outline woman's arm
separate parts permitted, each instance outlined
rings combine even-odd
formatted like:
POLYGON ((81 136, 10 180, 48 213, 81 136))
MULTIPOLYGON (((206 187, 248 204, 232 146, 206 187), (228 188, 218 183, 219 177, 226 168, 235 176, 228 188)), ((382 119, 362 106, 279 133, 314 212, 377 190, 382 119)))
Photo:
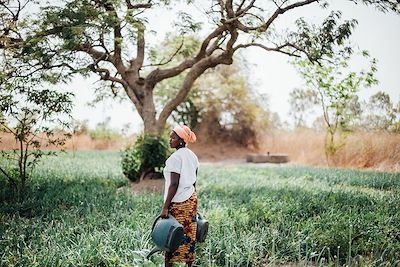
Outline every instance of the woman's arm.
POLYGON ((167 197, 165 201, 160 215, 161 215, 162 218, 167 218, 168 216, 168 208, 170 205, 172 200, 176 193, 177 189, 179 185, 180 175, 179 173, 171 172, 171 182, 168 189, 167 197))

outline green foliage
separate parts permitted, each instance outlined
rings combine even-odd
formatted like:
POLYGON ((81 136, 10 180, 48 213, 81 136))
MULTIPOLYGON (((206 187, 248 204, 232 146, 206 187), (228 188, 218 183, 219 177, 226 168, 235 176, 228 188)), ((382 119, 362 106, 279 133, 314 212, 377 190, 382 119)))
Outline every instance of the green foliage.
MULTIPOLYGON (((360 112, 357 95, 359 89, 369 87, 378 82, 375 78, 375 74, 377 70, 376 63, 376 59, 371 59, 369 69, 356 72, 347 69, 348 65, 349 57, 342 57, 336 56, 321 64, 304 60, 298 60, 294 62, 305 82, 305 90, 297 89, 291 94, 292 114, 298 114, 310 108, 317 106, 321 109, 326 128, 326 134, 325 150, 327 158, 333 155, 344 145, 347 133, 351 132, 350 123, 360 112), (339 141, 335 140, 339 132, 339 141)), ((368 59, 369 53, 363 50, 362 56, 368 59)))
MULTIPOLYGON (((183 123, 199 130, 204 129, 203 137, 209 139, 230 141, 245 146, 257 146, 257 135, 261 133, 261 129, 265 129, 275 123, 271 113, 267 111, 267 107, 263 103, 264 98, 251 90, 250 86, 245 77, 244 71, 237 63, 229 66, 219 66, 209 71, 197 80, 186 98, 171 114, 172 120, 176 123, 183 123)), ((157 100, 162 107, 170 97, 178 92, 180 85, 183 81, 184 76, 178 76, 158 84, 157 91, 157 100)))
MULTIPOLYGON (((150 59, 153 65, 157 65, 159 64, 167 66, 172 66, 177 63, 186 58, 194 56, 198 50, 201 44, 199 39, 195 36, 191 35, 187 35, 183 36, 181 35, 167 34, 165 40, 160 44, 158 44, 150 49, 149 54, 150 59)), ((181 81, 183 75, 179 75, 181 81)), ((177 77, 173 77, 174 80, 177 77)))
POLYGON ((31 170, 38 162, 39 158, 44 155, 54 153, 43 149, 51 145, 62 146, 70 134, 59 129, 67 129, 69 126, 68 118, 72 108, 72 94, 59 92, 47 89, 37 89, 35 84, 28 78, 14 80, 11 78, 4 80, 4 83, 0 83, 0 112, 3 116, 0 120, 0 132, 12 135, 15 139, 17 149, 10 151, 1 151, 0 156, 8 160, 6 166, 0 166, 1 173, 7 177, 10 183, 16 186, 20 185, 24 186, 31 170))
POLYGON ((169 155, 169 148, 168 143, 163 137, 147 134, 143 134, 138 137, 136 141, 133 145, 129 146, 123 151, 121 155, 121 159, 122 169, 124 174, 129 180, 134 181, 138 181, 144 179, 145 176, 149 174, 162 174, 162 169, 165 164, 165 162, 169 155))
MULTIPOLYGON (((199 169, 197 186, 200 210, 211 223, 207 243, 197 245, 197 256, 196 265, 206 267, 283 265, 310 266, 396 266, 400 257, 400 216, 398 209, 400 202, 400 175, 396 173, 280 166, 276 167, 262 167, 236 164, 224 166, 207 165, 199 169)), ((35 179, 27 185, 24 196, 19 199, 4 185, 4 179, 0 177, 0 225, 2 266, 31 266, 40 263, 50 266, 161 266, 164 257, 159 253, 148 260, 144 258, 153 246, 150 235, 152 222, 159 213, 162 205, 162 193, 132 193, 119 167, 119 154, 114 152, 77 152, 74 158, 71 152, 58 157, 46 156, 32 174, 35 179)))
POLYGON ((35 1, 11 1, 0 1, 1 28, 0 43, 0 59, 1 63, 0 70, 0 132, 12 135, 15 139, 15 149, 11 151, 1 151, 1 157, 7 159, 7 165, 0 166, 1 175, 6 176, 11 184, 24 186, 30 172, 38 162, 39 158, 44 155, 54 153, 43 150, 50 145, 61 146, 70 135, 65 131, 69 126, 69 122, 72 105, 72 93, 58 92, 51 86, 56 82, 63 81, 62 75, 50 71, 46 68, 52 61, 53 53, 45 53, 35 45, 42 41, 44 36, 28 36, 36 25, 30 20, 25 11, 35 5, 35 1))
POLYGON ((373 95, 369 98, 368 102, 364 103, 363 108, 363 112, 358 126, 364 130, 372 130, 385 131, 397 133, 400 132, 400 106, 396 107, 392 102, 388 94, 380 91, 373 95))
POLYGON ((301 18, 296 21, 297 30, 291 33, 288 37, 293 43, 296 43, 296 48, 306 52, 309 61, 318 61, 324 58, 333 57, 335 54, 342 53, 346 54, 352 51, 351 47, 346 44, 354 28, 358 24, 355 19, 350 20, 338 25, 338 22, 341 18, 341 12, 337 11, 333 11, 323 22, 320 27, 307 23, 304 18, 301 18))
POLYGON ((229 66, 219 66, 205 75, 198 82, 199 85, 198 96, 191 99, 201 111, 201 121, 199 127, 205 129, 204 136, 216 140, 232 141, 237 144, 244 146, 250 146, 257 147, 257 143, 258 135, 262 133, 262 129, 265 130, 273 124, 272 115, 264 104, 265 96, 257 94, 253 91, 245 77, 244 70, 238 65, 234 64, 229 66))
POLYGON ((179 30, 180 34, 183 35, 189 33, 194 33, 199 31, 200 29, 201 31, 201 25, 202 23, 194 21, 191 15, 185 12, 179 12, 178 17, 180 18, 176 25, 179 30))

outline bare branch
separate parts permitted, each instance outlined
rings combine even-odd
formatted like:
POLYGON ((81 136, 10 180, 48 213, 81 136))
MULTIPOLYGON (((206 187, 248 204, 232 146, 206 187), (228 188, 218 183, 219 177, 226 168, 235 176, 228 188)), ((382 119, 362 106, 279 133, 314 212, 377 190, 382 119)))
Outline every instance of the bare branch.
POLYGON ((316 2, 319 0, 304 0, 306 1, 297 2, 287 6, 288 7, 282 8, 278 8, 275 12, 273 16, 267 21, 266 26, 267 27, 272 23, 275 18, 273 18, 276 13, 276 17, 279 15, 283 14, 288 11, 295 8, 303 6, 310 4, 314 2, 316 2))
POLYGON ((180 45, 176 50, 170 57, 169 59, 163 62, 161 61, 160 63, 154 64, 149 64, 142 67, 155 66, 160 66, 165 65, 171 62, 173 59, 179 52, 182 48, 184 43, 184 40, 183 37, 180 45))
POLYGON ((236 16, 240 16, 245 13, 246 13, 253 7, 254 7, 255 0, 252 0, 250 4, 246 7, 244 9, 240 9, 242 8, 242 4, 244 4, 244 1, 243 1, 238 10, 236 13, 236 16))
POLYGON ((210 56, 213 52, 219 48, 222 43, 226 40, 226 34, 222 35, 221 35, 217 37, 217 38, 209 48, 207 49, 206 54, 208 56, 210 56))
POLYGON ((224 11, 224 5, 223 0, 218 0, 218 2, 220 9, 219 14, 220 12, 221 19, 224 19, 225 18, 224 11))
POLYGON ((205 38, 197 55, 196 54, 196 58, 200 59, 200 58, 204 57, 205 54, 208 46, 212 39, 216 38, 217 37, 227 30, 227 26, 223 24, 217 28, 205 38))
POLYGON ((252 46, 259 47, 267 51, 272 51, 277 52, 288 55, 289 56, 300 57, 299 55, 295 54, 296 51, 300 51, 306 54, 307 56, 307 52, 302 49, 298 48, 294 45, 289 43, 284 44, 280 46, 274 47, 268 47, 262 44, 256 43, 250 43, 248 44, 241 44, 235 47, 234 49, 235 51, 239 49, 244 48, 250 47, 252 46), (291 52, 288 52, 281 49, 285 48, 286 47, 291 47, 295 48, 295 51, 291 52))
POLYGON ((227 11, 228 18, 232 18, 235 17, 235 13, 233 9, 232 2, 234 0, 226 0, 225 7, 226 13, 227 11))
POLYGON ((14 21, 15 18, 17 18, 16 14, 14 14, 14 12, 7 6, 5 2, 0 2, 0 6, 3 6, 12 16, 14 21))
POLYGON ((23 75, 15 74, 12 75, 13 77, 18 78, 24 78, 29 77, 35 74, 36 73, 44 70, 53 69, 66 67, 72 71, 76 71, 76 69, 74 67, 67 63, 62 63, 54 65, 48 66, 44 66, 39 63, 38 64, 32 65, 27 65, 29 66, 34 69, 34 70, 23 75), (37 67, 37 66, 41 66, 42 67, 37 67))
POLYGON ((242 1, 239 5, 236 12, 239 12, 242 8, 246 1, 247 0, 242 0, 242 1))
POLYGON ((122 79, 110 75, 110 71, 108 69, 104 68, 92 68, 92 71, 98 73, 102 80, 106 80, 118 83, 125 87, 129 86, 128 85, 127 82, 122 79))
POLYGON ((147 80, 149 84, 154 86, 156 83, 167 78, 173 77, 179 74, 185 70, 192 67, 195 64, 204 58, 207 54, 207 49, 211 40, 220 36, 223 32, 227 30, 227 25, 221 25, 211 33, 209 34, 203 42, 197 55, 193 58, 189 58, 185 60, 178 65, 174 67, 166 69, 158 69, 154 70, 147 76, 147 80))
POLYGON ((2 128, 3 126, 7 131, 8 129, 9 133, 13 134, 15 137, 16 133, 13 129, 9 127, 5 124, 2 123, 1 126, 2 124, 2 128))
POLYGON ((92 58, 96 59, 100 58, 104 58, 104 60, 108 61, 112 63, 113 63, 113 58, 110 54, 94 49, 92 45, 88 42, 82 45, 76 46, 74 50, 79 51, 85 52, 89 54, 92 58))
POLYGON ((92 71, 96 73, 100 76, 101 80, 111 81, 113 83, 118 83, 122 85, 125 91, 128 96, 132 101, 136 107, 140 115, 142 112, 142 104, 137 95, 136 91, 129 86, 128 82, 115 76, 111 76, 109 70, 105 68, 95 68, 94 65, 91 65, 92 69, 92 71))
POLYGON ((305 1, 296 2, 292 4, 282 8, 283 7, 278 7, 272 15, 267 21, 267 22, 263 24, 258 26, 252 27, 247 26, 238 21, 238 28, 244 32, 248 32, 254 30, 259 30, 266 31, 279 15, 281 15, 288 11, 298 7, 304 6, 318 1, 319 0, 303 0, 305 1))
POLYGON ((148 1, 148 3, 134 4, 132 4, 130 0, 127 0, 125 1, 127 5, 128 10, 129 9, 136 9, 147 8, 151 8, 153 4, 152 5, 151 0, 148 1))

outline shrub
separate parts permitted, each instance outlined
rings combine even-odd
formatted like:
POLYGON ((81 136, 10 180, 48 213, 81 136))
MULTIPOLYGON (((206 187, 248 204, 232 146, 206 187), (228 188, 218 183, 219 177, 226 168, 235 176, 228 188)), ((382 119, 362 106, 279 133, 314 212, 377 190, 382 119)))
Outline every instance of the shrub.
POLYGON ((121 160, 123 173, 129 180, 134 181, 143 180, 147 175, 152 174, 161 174, 164 164, 170 153, 167 141, 161 137, 153 135, 148 134, 144 134, 139 137, 133 145, 127 147, 122 153, 121 160))
POLYGON ((123 137, 119 132, 111 128, 110 124, 111 118, 107 117, 105 121, 103 122, 98 123, 95 129, 89 131, 89 134, 92 140, 96 140, 107 141, 111 142, 112 141, 120 141, 124 138, 123 137))

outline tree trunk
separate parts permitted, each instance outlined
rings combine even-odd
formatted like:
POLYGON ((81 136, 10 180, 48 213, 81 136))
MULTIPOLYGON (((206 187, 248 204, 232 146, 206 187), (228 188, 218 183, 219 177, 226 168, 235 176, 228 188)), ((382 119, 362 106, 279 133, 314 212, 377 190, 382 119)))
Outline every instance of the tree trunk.
POLYGON ((156 111, 153 99, 153 90, 146 90, 146 92, 143 98, 143 104, 142 113, 140 114, 143 120, 144 126, 144 132, 146 133, 159 135, 162 134, 158 131, 156 115, 156 111))

